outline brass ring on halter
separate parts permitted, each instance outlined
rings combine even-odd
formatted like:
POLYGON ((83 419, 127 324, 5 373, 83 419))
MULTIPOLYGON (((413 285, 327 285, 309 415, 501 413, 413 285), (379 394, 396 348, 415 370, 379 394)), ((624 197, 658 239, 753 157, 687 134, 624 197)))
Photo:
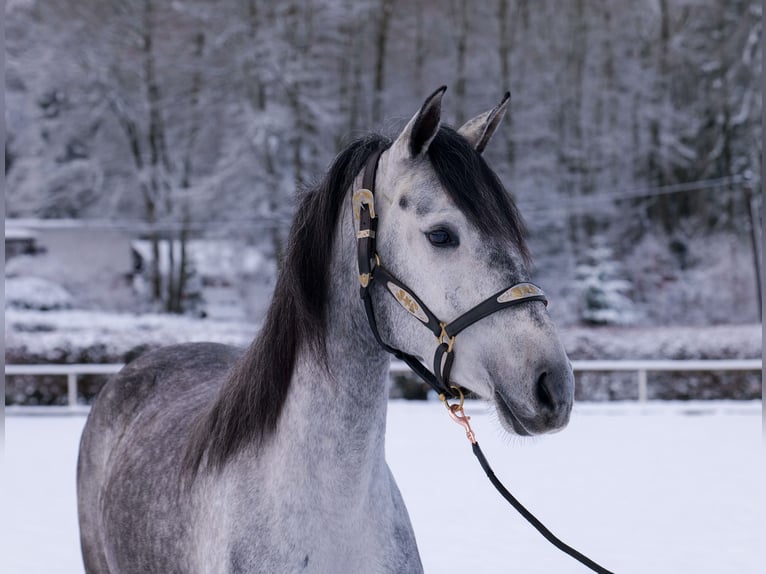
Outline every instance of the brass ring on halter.
POLYGON ((458 393, 459 399, 459 404, 450 405, 449 398, 443 393, 439 395, 439 399, 444 403, 446 407, 449 411, 453 411, 453 408, 458 411, 462 411, 464 404, 464 395, 459 387, 451 384, 449 388, 454 389, 458 393))
POLYGON ((456 390, 459 396, 459 403, 458 408, 459 410, 463 410, 464 402, 464 395, 460 387, 455 385, 450 385, 450 388, 456 390))

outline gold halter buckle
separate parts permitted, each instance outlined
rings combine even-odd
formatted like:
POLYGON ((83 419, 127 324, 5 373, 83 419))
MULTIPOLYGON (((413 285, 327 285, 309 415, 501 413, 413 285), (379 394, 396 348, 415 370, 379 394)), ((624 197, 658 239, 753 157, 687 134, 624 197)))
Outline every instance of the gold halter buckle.
MULTIPOLYGON (((440 322, 441 332, 437 338, 438 344, 446 343, 448 346, 447 352, 450 353, 452 352, 455 341, 456 335, 451 337, 447 334, 446 329, 446 324, 440 322)), ((462 400, 461 403, 462 406, 462 400)))
POLYGON ((361 205, 365 204, 368 205, 371 219, 375 219, 376 215, 374 205, 374 195, 370 190, 364 189, 359 189, 353 194, 352 199, 353 210, 355 219, 359 222, 360 216, 361 205))

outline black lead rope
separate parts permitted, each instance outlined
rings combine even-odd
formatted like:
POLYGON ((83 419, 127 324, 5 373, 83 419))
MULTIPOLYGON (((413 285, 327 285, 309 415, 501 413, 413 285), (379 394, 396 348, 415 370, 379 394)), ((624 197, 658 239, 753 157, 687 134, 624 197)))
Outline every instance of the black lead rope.
POLYGON ((504 498, 536 529, 552 544, 559 549, 595 572, 602 574, 613 574, 613 573, 562 541, 557 537, 514 497, 505 487, 495 475, 480 447, 478 442, 472 442, 472 448, 473 452, 490 481, 504 498))
POLYGON ((490 466, 477 441, 474 433, 470 425, 470 417, 465 415, 463 405, 464 401, 463 394, 457 387, 453 387, 459 394, 459 404, 449 404, 447 397, 443 395, 439 397, 447 408, 451 418, 465 429, 467 438, 471 443, 473 452, 490 481, 499 493, 539 532, 551 543, 557 548, 598 574, 615 574, 562 541, 557 537, 544 525, 511 494, 497 477, 490 466))

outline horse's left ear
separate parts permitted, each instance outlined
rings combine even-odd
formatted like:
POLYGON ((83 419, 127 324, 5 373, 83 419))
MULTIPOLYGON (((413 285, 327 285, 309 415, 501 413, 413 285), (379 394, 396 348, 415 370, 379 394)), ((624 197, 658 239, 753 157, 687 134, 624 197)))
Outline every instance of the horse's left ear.
POLYGON ((393 144, 392 148, 399 150, 402 155, 407 155, 414 158, 425 153, 439 130, 441 119, 441 101, 447 86, 442 86, 434 92, 427 98, 418 112, 409 122, 393 144))
POLYGON ((457 132, 464 136, 479 153, 481 154, 504 116, 510 101, 510 92, 506 92, 503 99, 500 104, 491 110, 477 116, 465 123, 457 132))

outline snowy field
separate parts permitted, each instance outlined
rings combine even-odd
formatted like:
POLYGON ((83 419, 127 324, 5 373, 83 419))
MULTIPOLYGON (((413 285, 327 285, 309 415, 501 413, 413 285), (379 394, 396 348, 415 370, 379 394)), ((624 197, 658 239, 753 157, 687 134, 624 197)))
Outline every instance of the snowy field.
MULTIPOLYGON (((480 443, 499 477, 558 537, 617 573, 755 574, 764 572, 764 453, 762 439, 761 403, 718 403, 578 405, 568 428, 560 434, 528 440, 505 437, 481 404, 467 405, 480 443)), ((563 574, 589 571, 552 547, 501 499, 486 479, 472 455, 462 430, 451 422, 441 404, 396 402, 390 404, 387 444, 389 461, 409 508, 427 573, 486 573, 563 574)), ((75 496, 75 467, 78 441, 85 417, 9 416, 5 420, 4 505, 0 571, 9 574, 82 573, 79 553, 75 496)))

